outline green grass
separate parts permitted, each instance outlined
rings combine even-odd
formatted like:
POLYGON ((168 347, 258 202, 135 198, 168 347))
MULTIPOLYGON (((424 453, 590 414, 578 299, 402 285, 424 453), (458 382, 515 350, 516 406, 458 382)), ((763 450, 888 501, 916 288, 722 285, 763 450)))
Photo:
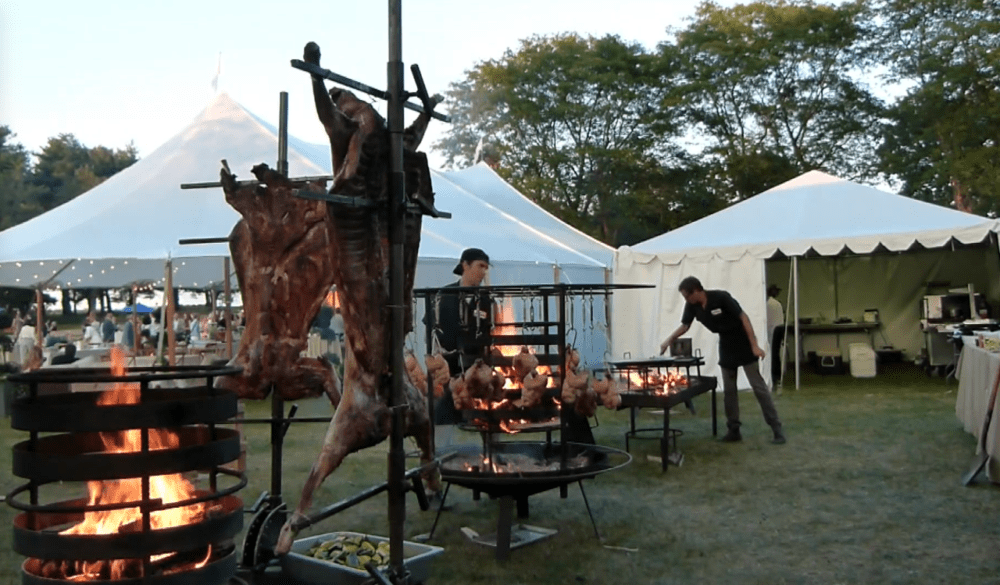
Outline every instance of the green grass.
MULTIPOLYGON (((712 437, 708 396, 697 398, 698 415, 678 414, 671 423, 685 432, 680 441, 685 463, 664 473, 646 456, 658 454, 656 441, 634 441, 630 466, 583 483, 603 540, 596 539, 578 487, 572 485, 564 501, 556 490, 531 497, 529 523, 560 530, 554 537, 512 552, 511 562, 498 564, 492 550, 468 542, 459 530, 464 525, 484 534, 495 530, 497 505, 486 497, 475 502, 468 490, 453 486, 448 500, 456 507, 442 515, 433 543, 446 549, 433 563, 431 582, 439 584, 617 583, 778 584, 904 583, 909 584, 999 582, 1000 558, 998 551, 1000 492, 982 477, 971 488, 959 485, 975 450, 973 437, 963 431, 954 414, 957 384, 926 376, 913 367, 897 366, 870 380, 805 375, 802 390, 787 390, 776 400, 789 440, 787 445, 774 446, 752 394, 741 393, 744 442, 724 445, 712 437), (610 549, 602 545, 635 549, 639 552, 610 549)), ((316 495, 317 506, 324 506, 385 480, 387 444, 351 456, 316 495)), ((300 424, 289 429, 284 456, 284 497, 292 506, 326 432, 326 424, 300 424)), ((387 534, 386 496, 378 496, 314 526, 301 536, 343 530, 387 534)), ((269 433, 263 425, 247 425, 249 486, 240 495, 251 503, 270 483, 269 433)), ((628 413, 601 410, 595 436, 601 445, 623 448, 628 413)), ((18 583, 21 558, 10 550, 10 530, 0 530, 0 584, 18 583)), ((407 537, 429 531, 435 514, 418 510, 412 495, 407 501, 407 537)), ((304 403, 299 416, 318 416, 329 411, 321 402, 304 403)), ((269 401, 247 404, 248 417, 268 416, 269 401)), ((3 424, 0 434, 7 446, 25 437, 3 424)), ((0 507, 0 523, 10 527, 13 510, 0 507)), ((657 425, 660 418, 642 411, 642 426, 657 425)), ((5 492, 19 483, 7 473, 0 478, 5 492)), ((0 450, 0 466, 10 470, 10 449, 0 450)))

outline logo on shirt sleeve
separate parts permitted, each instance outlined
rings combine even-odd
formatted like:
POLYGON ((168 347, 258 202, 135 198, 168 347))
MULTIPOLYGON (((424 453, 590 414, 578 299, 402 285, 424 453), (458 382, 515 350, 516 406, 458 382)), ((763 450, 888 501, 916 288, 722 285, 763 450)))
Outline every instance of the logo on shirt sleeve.
POLYGON ((716 308, 710 311, 713 316, 718 316, 722 314, 722 309, 720 308, 716 308))

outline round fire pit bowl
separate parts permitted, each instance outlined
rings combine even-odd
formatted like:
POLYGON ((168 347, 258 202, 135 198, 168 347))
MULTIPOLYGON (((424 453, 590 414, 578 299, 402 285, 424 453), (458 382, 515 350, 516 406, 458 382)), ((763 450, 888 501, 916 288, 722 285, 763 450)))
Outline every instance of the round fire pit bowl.
POLYGON ((479 446, 463 446, 455 450, 456 454, 442 463, 441 476, 444 481, 489 493, 502 492, 511 487, 523 488, 535 485, 548 487, 571 483, 621 468, 631 462, 631 455, 624 451, 604 446, 574 443, 565 443, 565 461, 563 457, 563 443, 521 441, 493 443, 489 449, 493 460, 489 462, 479 446))

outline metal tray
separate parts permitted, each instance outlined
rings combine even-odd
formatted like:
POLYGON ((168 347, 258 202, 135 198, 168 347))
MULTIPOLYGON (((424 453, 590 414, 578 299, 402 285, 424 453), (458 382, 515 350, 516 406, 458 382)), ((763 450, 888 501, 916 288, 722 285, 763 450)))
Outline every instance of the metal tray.
MULTIPOLYGON (((361 536, 375 543, 388 542, 388 538, 355 532, 341 531, 301 539, 294 542, 289 553, 281 558, 282 569, 286 575, 304 584, 317 585, 360 585, 370 580, 371 576, 365 571, 326 561, 313 558, 305 554, 313 545, 334 539, 338 536, 361 536)), ((413 582, 425 582, 429 576, 431 559, 443 552, 443 548, 404 540, 404 565, 410 573, 413 582)))

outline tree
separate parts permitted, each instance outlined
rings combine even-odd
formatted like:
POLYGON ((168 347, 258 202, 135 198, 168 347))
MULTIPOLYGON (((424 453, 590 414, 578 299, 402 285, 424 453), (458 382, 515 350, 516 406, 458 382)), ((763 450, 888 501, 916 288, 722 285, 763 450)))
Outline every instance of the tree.
POLYGON ((709 1, 700 5, 692 22, 682 30, 671 30, 673 39, 659 45, 664 60, 676 61, 676 82, 664 101, 661 112, 683 112, 691 131, 703 146, 701 161, 735 200, 743 199, 809 170, 819 169, 856 180, 875 176, 871 163, 876 145, 873 139, 880 125, 884 106, 856 77, 868 63, 861 51, 860 0, 835 6, 779 0, 722 8, 709 1))
POLYGON ((31 173, 31 182, 42 189, 37 199, 42 211, 47 211, 68 201, 99 184, 112 175, 136 162, 138 153, 132 143, 120 150, 114 150, 101 146, 90 148, 85 147, 71 134, 61 134, 57 137, 51 139, 37 156, 37 161, 31 173))
POLYGON ((22 145, 12 142, 16 135, 6 126, 0 126, 0 230, 11 227, 39 213, 41 209, 36 200, 40 190, 27 183, 30 163, 29 155, 22 145))
POLYGON ((472 163, 477 146, 489 150, 499 173, 526 195, 568 223, 607 242, 616 245, 623 230, 638 233, 634 222, 648 222, 650 218, 634 213, 670 190, 670 174, 663 165, 679 153, 662 139, 674 128, 668 124, 655 132, 651 126, 663 88, 662 61, 642 48, 613 36, 597 38, 567 34, 550 37, 535 37, 522 41, 517 51, 508 50, 501 58, 480 63, 466 73, 466 78, 451 85, 448 94, 453 123, 447 135, 433 146, 445 154, 447 167, 472 163))
POLYGON ((1000 3, 982 0, 877 0, 868 16, 873 48, 889 65, 887 80, 909 86, 908 92, 890 109, 890 123, 885 132, 885 142, 879 151, 881 170, 902 183, 902 192, 913 197, 981 214, 1000 214, 1000 71, 996 65, 1000 60, 1000 3))

